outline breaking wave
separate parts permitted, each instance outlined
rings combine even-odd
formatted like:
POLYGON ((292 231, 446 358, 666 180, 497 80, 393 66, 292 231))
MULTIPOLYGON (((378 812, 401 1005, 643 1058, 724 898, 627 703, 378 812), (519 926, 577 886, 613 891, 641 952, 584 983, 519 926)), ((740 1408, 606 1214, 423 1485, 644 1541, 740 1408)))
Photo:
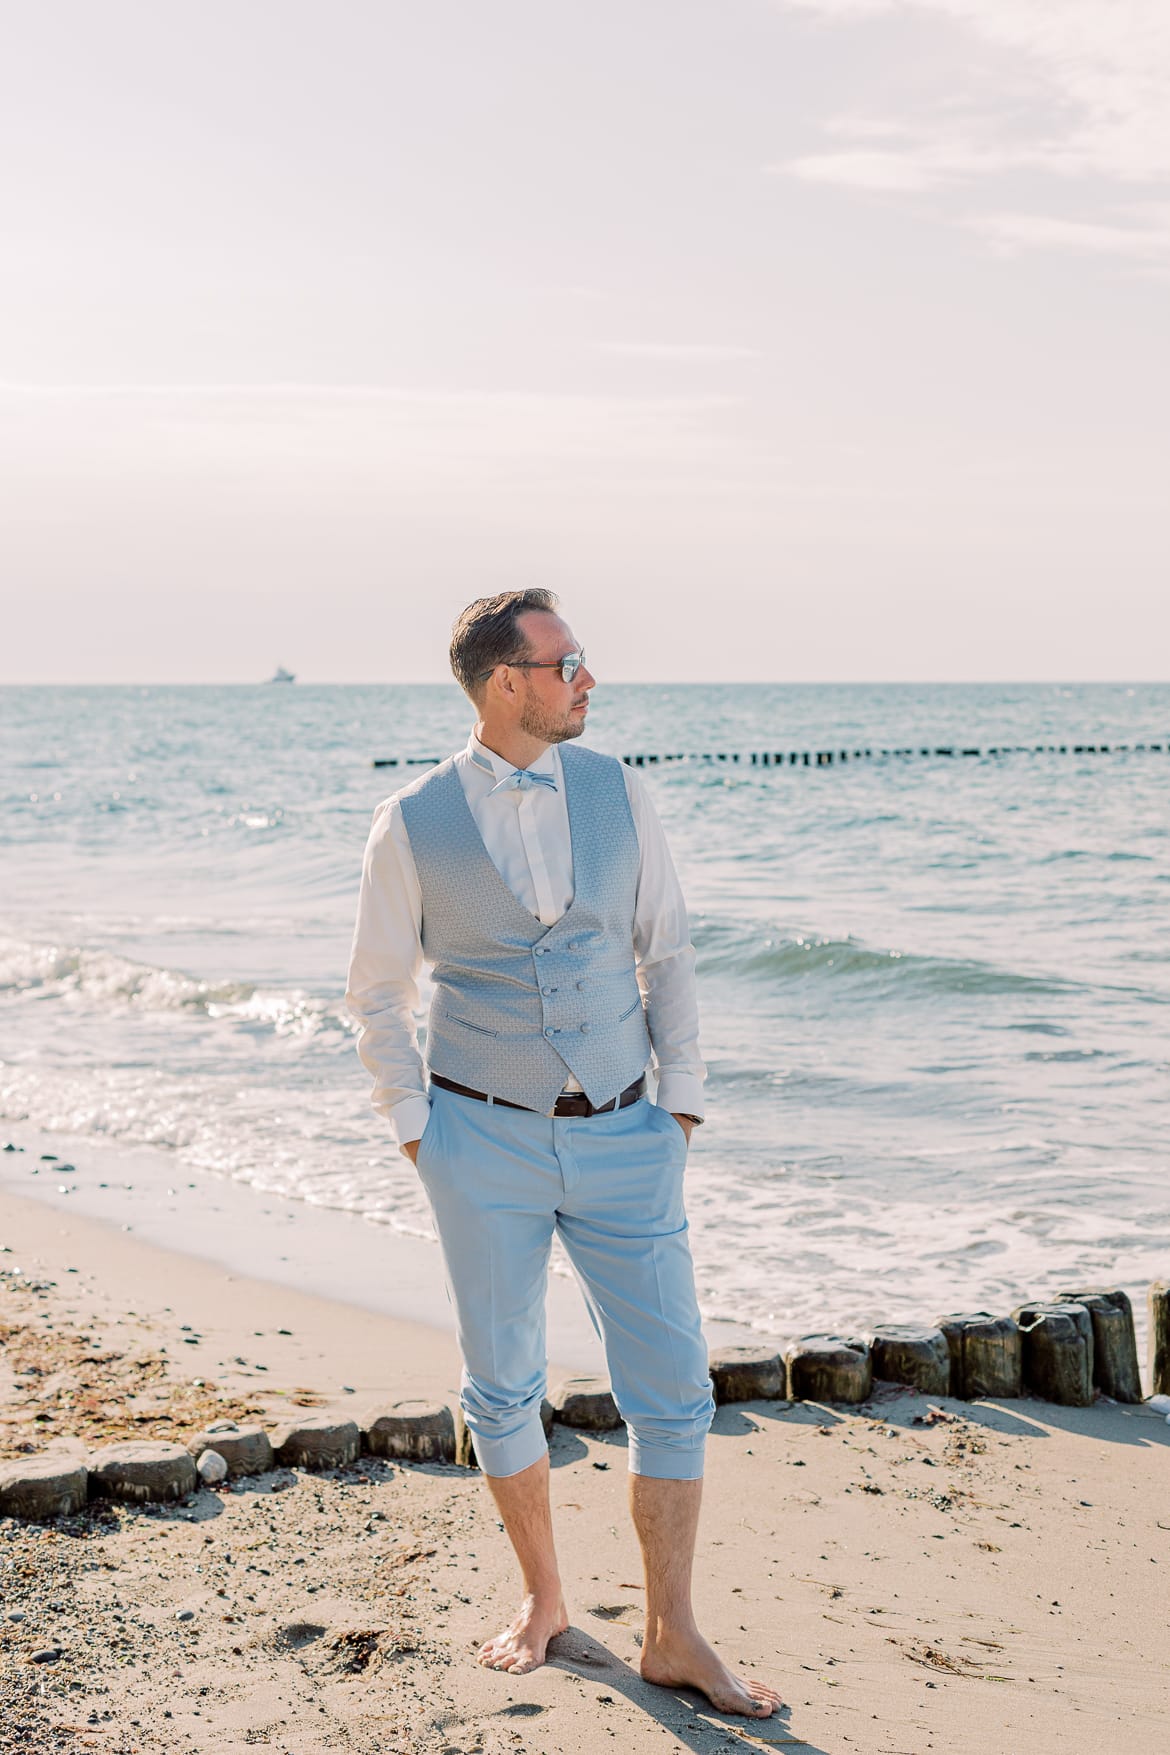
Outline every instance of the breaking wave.
POLYGON ((353 1027, 340 1001, 333 1005, 314 998, 301 989, 282 990, 236 981, 203 981, 179 971, 136 962, 112 952, 60 944, 40 944, 0 938, 0 998, 80 1001, 99 1009, 198 1014, 282 1036, 316 1035, 326 1031, 352 1031, 353 1027))

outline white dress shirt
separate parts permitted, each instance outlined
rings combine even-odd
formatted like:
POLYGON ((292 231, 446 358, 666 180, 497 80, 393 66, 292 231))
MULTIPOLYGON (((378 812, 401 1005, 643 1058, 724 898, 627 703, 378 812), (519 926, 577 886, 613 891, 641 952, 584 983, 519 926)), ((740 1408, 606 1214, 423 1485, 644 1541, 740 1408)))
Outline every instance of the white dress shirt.
MULTIPOLYGON (((419 979, 423 966, 421 889, 397 793, 377 807, 366 849, 346 996, 348 1008, 359 1025, 358 1053, 374 1079, 373 1106, 388 1118, 399 1143, 420 1139, 429 1111, 415 1015, 420 1002, 419 979)), ((661 824, 639 776, 626 767, 624 777, 639 846, 639 868, 632 938, 658 1081, 657 1103, 673 1111, 702 1116, 705 1069, 699 1053, 694 964, 685 904, 661 824)), ((457 773, 487 852, 513 894, 544 926, 551 927, 570 908, 574 893, 572 844, 559 749, 552 744, 531 767, 531 772, 552 775, 557 785, 493 790, 515 768, 481 743, 473 730, 467 746, 454 757, 457 773)), ((566 1069, 566 1089, 580 1088, 566 1069)))

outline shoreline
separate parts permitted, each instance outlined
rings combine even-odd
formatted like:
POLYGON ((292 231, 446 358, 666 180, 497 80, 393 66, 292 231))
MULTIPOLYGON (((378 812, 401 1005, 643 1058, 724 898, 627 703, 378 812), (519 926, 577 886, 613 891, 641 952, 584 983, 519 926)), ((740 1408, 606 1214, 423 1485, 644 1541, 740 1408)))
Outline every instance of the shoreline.
MULTIPOLYGON (((0 1143, 0 1196, 11 1194, 69 1218, 78 1217, 163 1250, 277 1286, 289 1286, 406 1324, 417 1324, 455 1336, 437 1243, 338 1208, 320 1206, 211 1173, 190 1171, 158 1148, 95 1143, 92 1138, 50 1133, 27 1124, 10 1124, 0 1140, 18 1148, 8 1153, 0 1143)), ((564 1368, 594 1374, 605 1371, 604 1354, 574 1276, 552 1270, 549 1275, 547 1310, 549 1357, 564 1368)), ((711 1347, 759 1343, 760 1336, 743 1325, 717 1319, 703 1324, 711 1347)))
MULTIPOLYGON (((454 1314, 447 1295, 437 1238, 410 1234, 362 1213, 323 1205, 182 1165, 163 1149, 46 1131, 29 1123, 10 1124, 0 1136, 0 1200, 9 1195, 67 1219, 75 1217, 168 1254, 268 1285, 304 1291, 324 1301, 446 1335, 454 1345, 454 1314)), ((576 1276, 555 1241, 546 1302, 550 1386, 559 1372, 607 1376, 604 1348, 593 1326, 576 1276)), ((886 1320, 934 1327, 940 1319, 934 1309, 866 1320, 816 1320, 780 1333, 703 1315, 703 1330, 710 1350, 740 1346, 781 1352, 802 1334, 859 1334, 886 1320)), ((1153 1393, 1146 1282, 1128 1284, 1142 1393, 1153 1393)), ((938 1307, 1010 1313, 999 1299, 967 1301, 958 1294, 938 1307)), ((1014 1293, 1016 1304, 1052 1298, 1053 1290, 1014 1293)), ((1077 1275, 1047 1275, 1054 1283, 1077 1275)))

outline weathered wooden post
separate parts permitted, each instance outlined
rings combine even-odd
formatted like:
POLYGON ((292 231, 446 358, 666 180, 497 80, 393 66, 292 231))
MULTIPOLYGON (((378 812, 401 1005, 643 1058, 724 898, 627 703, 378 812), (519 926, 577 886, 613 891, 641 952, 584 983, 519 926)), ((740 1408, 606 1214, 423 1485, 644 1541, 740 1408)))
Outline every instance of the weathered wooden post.
POLYGON ((456 1453, 455 1423, 448 1405, 418 1400, 405 1400, 372 1408, 363 1424, 363 1447, 369 1454, 386 1458, 419 1462, 454 1461, 456 1453))
POLYGON ((947 1340, 951 1359, 951 1393, 961 1399, 1017 1397, 1021 1394, 1021 1346, 1018 1326, 1010 1317, 998 1318, 987 1312, 948 1314, 936 1320, 947 1340))
POLYGON ((710 1357, 710 1370, 716 1403, 720 1405, 764 1399, 783 1399, 786 1391, 786 1377, 784 1363, 778 1352, 770 1352, 761 1347, 730 1346, 714 1351, 710 1357))
POLYGON ((1081 1291, 1073 1290, 1057 1292, 1056 1303, 1079 1303, 1089 1311, 1093 1335, 1093 1381, 1102 1393, 1121 1403, 1139 1403, 1143 1398, 1131 1300, 1120 1288, 1092 1287, 1081 1291))
POLYGON ((871 1349, 874 1376, 880 1380, 909 1386, 928 1396, 949 1394, 951 1382, 951 1355, 946 1335, 937 1327, 887 1324, 874 1329, 869 1337, 871 1349))
POLYGON ((1150 1394, 1170 1394, 1170 1282, 1159 1280, 1150 1285, 1148 1297, 1148 1351, 1150 1371, 1150 1394))
POLYGON ((1013 1316, 1021 1331, 1023 1380, 1028 1389, 1041 1398, 1063 1405, 1088 1407, 1093 1401, 1093 1332, 1090 1314, 1082 1304, 1034 1301, 1018 1307, 1013 1316))
MULTIPOLYGON (((479 1465, 474 1449, 473 1435, 467 1425, 461 1406, 456 1404, 454 1417, 455 1431, 455 1442, 454 1461, 458 1466, 476 1470, 479 1465)), ((543 1430, 547 1441, 554 1419, 554 1410, 551 1402, 545 1397, 541 1404, 540 1415, 543 1430)))
POLYGON ((790 1399, 854 1404, 866 1401, 872 1390, 873 1373, 870 1351, 866 1342, 859 1338, 820 1334, 804 1336, 787 1349, 785 1356, 788 1373, 788 1391, 790 1399))
POLYGON ((608 1382, 605 1378, 580 1376, 567 1379, 555 1389, 551 1398, 558 1421, 567 1426, 596 1431, 617 1430, 623 1423, 608 1382))
POLYGON ((205 1451, 214 1450, 224 1458, 230 1479, 267 1472, 273 1468, 274 1454, 267 1431, 258 1425, 245 1425, 228 1419, 216 1421, 187 1441, 187 1449, 197 1462, 205 1451))
POLYGON ((88 1496, 88 1478, 86 1465, 75 1458, 63 1455, 40 1454, 0 1463, 0 1517, 17 1517, 33 1520, 46 1520, 75 1513, 85 1506, 88 1496))
POLYGON ((317 1414, 309 1413, 288 1422, 274 1431, 271 1440, 276 1461, 283 1467, 301 1467, 309 1469, 324 1469, 349 1465, 357 1460, 360 1448, 360 1430, 357 1422, 338 1418, 327 1413, 317 1414))
POLYGON ((195 1491, 198 1480, 195 1462, 184 1446, 169 1441, 151 1440, 129 1440, 101 1446, 89 1456, 88 1486, 90 1498, 109 1498, 134 1502, 182 1500, 195 1491))

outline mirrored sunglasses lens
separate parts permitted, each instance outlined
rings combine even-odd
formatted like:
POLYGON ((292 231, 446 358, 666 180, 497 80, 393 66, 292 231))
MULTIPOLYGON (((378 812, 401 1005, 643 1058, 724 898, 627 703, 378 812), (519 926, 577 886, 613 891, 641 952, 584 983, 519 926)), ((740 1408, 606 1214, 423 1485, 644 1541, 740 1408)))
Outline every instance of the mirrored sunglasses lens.
POLYGON ((584 653, 567 655, 561 662, 561 672, 563 681, 570 682, 576 674, 584 659, 584 653))

